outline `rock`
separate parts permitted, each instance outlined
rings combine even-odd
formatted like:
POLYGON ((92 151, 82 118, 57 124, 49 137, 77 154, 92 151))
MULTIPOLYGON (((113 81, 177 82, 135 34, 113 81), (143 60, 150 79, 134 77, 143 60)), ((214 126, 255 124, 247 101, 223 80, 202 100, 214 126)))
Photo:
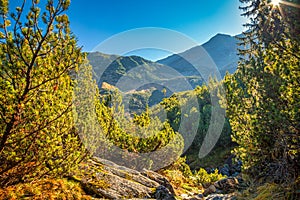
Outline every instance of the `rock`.
POLYGON ((158 187, 157 186, 156 191, 153 196, 155 199, 162 200, 176 200, 173 194, 171 194, 169 190, 164 186, 163 187, 162 185, 158 187))
POLYGON ((181 194, 180 197, 180 199, 185 200, 204 200, 204 196, 201 194, 197 195, 191 194, 181 194))
POLYGON ((216 187, 214 185, 210 185, 207 189, 206 188, 203 194, 205 196, 207 196, 208 195, 216 192, 216 187))
POLYGON ((190 198, 188 199, 191 200, 204 200, 204 195, 203 194, 199 194, 190 198))
POLYGON ((237 189, 239 184, 239 183, 238 179, 237 179, 233 177, 229 177, 229 178, 222 179, 214 183, 214 185, 217 189, 221 190, 225 193, 228 193, 233 191, 237 189))
POLYGON ((197 194, 197 196, 195 196, 191 198, 188 199, 190 200, 203 200, 205 198, 201 197, 200 198, 197 194))
POLYGON ((226 176, 230 176, 231 175, 230 172, 230 168, 228 164, 224 164, 224 166, 219 168, 219 173, 226 176))
POLYGON ((163 176, 155 172, 149 170, 143 169, 141 174, 145 176, 146 177, 151 178, 149 179, 153 180, 161 185, 165 186, 172 194, 175 194, 174 188, 173 187, 169 181, 163 176))
POLYGON ((182 194, 180 195, 182 199, 189 199, 189 195, 187 194, 182 194))
POLYGON ((232 177, 236 177, 241 173, 238 172, 236 172, 232 174, 232 177))
POLYGON ((204 199, 207 200, 236 200, 237 198, 232 194, 213 194, 208 196, 204 199))
POLYGON ((80 168, 80 172, 78 172, 71 177, 73 179, 80 182, 86 192, 92 196, 96 198, 115 199, 130 199, 135 198, 148 199, 152 198, 159 199, 174 199, 174 190, 172 186, 165 177, 155 172, 147 170, 141 173, 141 172, 127 168, 106 160, 97 158, 94 158, 85 163, 81 164, 80 168))

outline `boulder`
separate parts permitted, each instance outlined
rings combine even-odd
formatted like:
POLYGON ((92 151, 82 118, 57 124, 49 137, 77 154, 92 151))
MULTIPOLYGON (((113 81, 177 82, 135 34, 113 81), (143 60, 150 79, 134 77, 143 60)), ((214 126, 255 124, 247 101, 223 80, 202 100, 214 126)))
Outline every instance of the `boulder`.
POLYGON ((80 172, 73 174, 72 178, 80 182, 86 192, 92 196, 96 198, 117 199, 129 199, 136 198, 149 199, 153 198, 158 199, 174 199, 174 190, 173 188, 166 178, 155 172, 147 170, 141 172, 118 165, 110 161, 98 158, 94 158, 80 165, 80 172))
POLYGON ((155 199, 162 200, 176 200, 173 194, 171 194, 167 188, 165 186, 161 185, 162 186, 157 187, 155 192, 153 196, 155 199))

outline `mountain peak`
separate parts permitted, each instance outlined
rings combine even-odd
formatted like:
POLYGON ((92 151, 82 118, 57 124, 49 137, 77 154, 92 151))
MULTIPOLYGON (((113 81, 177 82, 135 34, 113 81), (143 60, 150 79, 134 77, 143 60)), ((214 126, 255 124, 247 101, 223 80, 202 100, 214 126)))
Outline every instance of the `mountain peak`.
POLYGON ((217 45, 227 45, 223 43, 228 43, 228 42, 232 43, 236 43, 236 41, 235 37, 227 34, 218 33, 207 42, 203 44, 203 48, 204 47, 209 44, 210 45, 214 44, 217 45))
POLYGON ((199 60, 204 59, 203 55, 198 55, 203 48, 208 53, 215 63, 223 76, 225 75, 226 71, 233 73, 236 69, 238 60, 237 51, 237 45, 238 41, 235 37, 227 34, 218 33, 207 42, 200 46, 196 46, 188 50, 177 55, 175 54, 168 57, 164 59, 158 61, 159 63, 164 64, 168 66, 172 66, 174 68, 179 71, 184 71, 184 74, 188 74, 191 75, 196 73, 187 61, 186 61, 180 56, 185 55, 185 57, 194 58, 198 58, 199 60))
POLYGON ((217 34, 212 38, 217 37, 233 37, 231 35, 222 33, 219 33, 217 34))

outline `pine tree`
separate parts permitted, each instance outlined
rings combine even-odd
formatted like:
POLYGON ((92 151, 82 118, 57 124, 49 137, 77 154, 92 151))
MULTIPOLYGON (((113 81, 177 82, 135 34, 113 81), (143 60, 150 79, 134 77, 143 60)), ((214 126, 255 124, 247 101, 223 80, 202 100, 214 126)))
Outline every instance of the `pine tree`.
POLYGON ((296 8, 291 8, 286 5, 281 5, 280 9, 266 1, 254 0, 256 1, 241 0, 241 3, 249 4, 241 9, 245 11, 244 15, 250 18, 250 23, 245 25, 250 29, 245 34, 243 39, 244 43, 248 49, 239 51, 245 56, 241 59, 237 72, 233 76, 227 75, 225 79, 225 83, 227 87, 228 113, 233 132, 233 140, 240 145, 234 150, 238 156, 243 160, 243 166, 245 171, 257 178, 263 177, 277 182, 290 183, 296 180, 299 176, 299 166, 300 140, 299 135, 300 85, 299 81, 300 73, 300 48, 298 22, 290 20, 300 13, 296 8))
POLYGON ((132 120, 125 115, 130 113, 125 113, 121 95, 118 89, 110 92, 107 96, 100 96, 101 101, 98 101, 96 105, 97 116, 101 129, 101 134, 98 136, 101 137, 100 144, 96 150, 96 156, 103 157, 121 165, 141 170, 144 168, 153 169, 158 169, 166 166, 170 164, 174 161, 181 155, 183 147, 183 139, 180 134, 175 132, 171 127, 168 122, 162 122, 159 118, 152 115, 150 110, 146 105, 146 110, 139 115, 135 114, 132 120))
POLYGON ((81 49, 77 47, 75 37, 71 34, 67 15, 63 14, 68 8, 71 0, 48 1, 44 9, 39 8, 39 0, 27 2, 23 0, 20 6, 9 14, 8 0, 0 0, 0 13, 2 21, 0 25, 0 68, 0 91, 0 180, 0 185, 4 186, 21 181, 26 181, 47 176, 59 176, 67 173, 79 163, 84 156, 82 146, 74 127, 74 122, 72 114, 72 102, 74 83, 70 75, 82 61, 81 49), (30 10, 26 13, 25 7, 29 6, 30 10))

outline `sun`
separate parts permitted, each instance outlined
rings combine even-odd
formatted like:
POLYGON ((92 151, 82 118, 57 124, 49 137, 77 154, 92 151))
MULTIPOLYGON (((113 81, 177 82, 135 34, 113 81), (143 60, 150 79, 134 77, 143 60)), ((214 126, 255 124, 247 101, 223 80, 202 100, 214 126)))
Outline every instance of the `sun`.
POLYGON ((279 5, 281 2, 281 0, 271 0, 271 4, 273 4, 275 6, 279 6, 279 5))

